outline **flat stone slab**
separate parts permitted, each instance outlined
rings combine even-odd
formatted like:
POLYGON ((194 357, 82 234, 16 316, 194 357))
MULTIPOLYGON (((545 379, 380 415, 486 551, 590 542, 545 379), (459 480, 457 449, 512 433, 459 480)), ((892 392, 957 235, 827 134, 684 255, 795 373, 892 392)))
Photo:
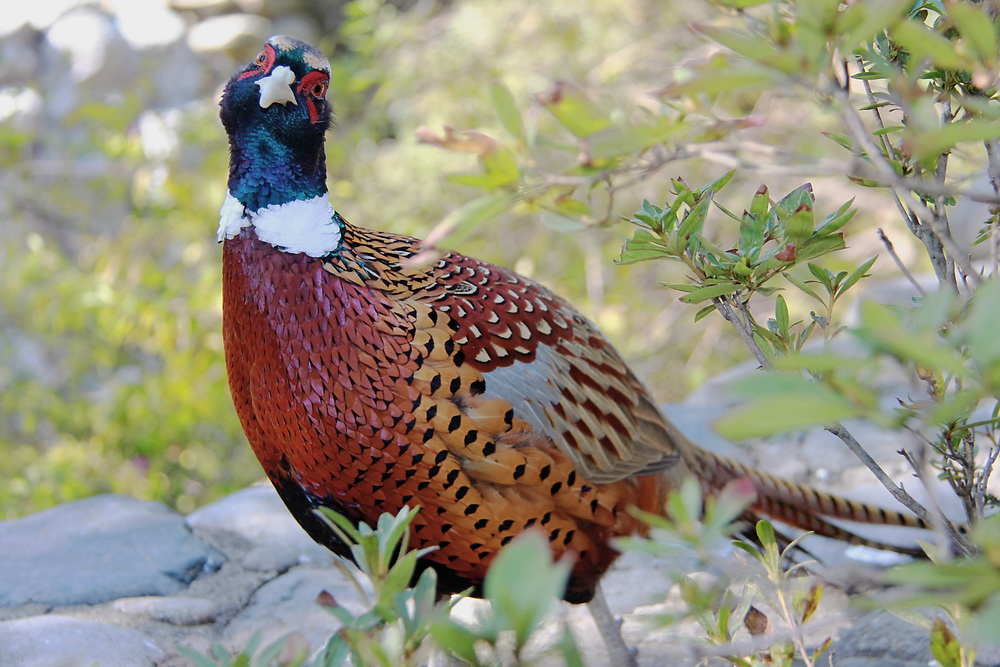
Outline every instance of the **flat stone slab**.
POLYGON ((38 603, 53 605, 96 604, 124 597, 173 594, 181 591, 200 573, 217 569, 226 558, 223 554, 192 534, 182 516, 161 503, 108 494, 61 505, 22 518, 0 522, 0 573, 0 605, 8 606, 38 603))
POLYGON ((45 615, 0 622, 0 665, 24 667, 51 667, 55 665, 128 665, 134 667, 153 666, 165 653, 147 636, 137 631, 105 623, 58 615, 45 615))
POLYGON ((216 537, 227 535, 235 538, 244 544, 245 549, 227 554, 248 570, 282 572, 299 565, 325 565, 332 562, 333 556, 329 550, 313 541, 293 518, 271 485, 259 485, 238 491, 192 512, 187 518, 188 526, 198 534, 216 537))

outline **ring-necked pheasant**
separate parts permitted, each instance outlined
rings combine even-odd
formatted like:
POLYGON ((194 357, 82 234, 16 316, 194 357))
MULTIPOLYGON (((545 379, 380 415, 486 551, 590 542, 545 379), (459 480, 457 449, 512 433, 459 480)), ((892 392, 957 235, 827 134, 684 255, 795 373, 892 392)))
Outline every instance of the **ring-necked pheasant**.
POLYGON ((695 476, 708 494, 740 476, 752 479, 758 497, 751 509, 821 535, 853 541, 855 537, 826 518, 921 527, 915 517, 868 507, 780 480, 694 446, 661 414, 644 387, 601 333, 567 302, 541 286, 507 269, 451 252, 428 267, 408 268, 404 261, 422 248, 417 239, 350 225, 327 200, 324 140, 330 123, 329 62, 319 50, 295 38, 280 36, 269 39, 260 54, 229 81, 221 102, 221 117, 230 141, 229 193, 220 215, 219 238, 223 242, 224 344, 232 396, 249 442, 290 511, 315 540, 344 555, 347 551, 311 510, 326 505, 354 519, 373 523, 381 513, 419 504, 425 509, 414 520, 411 544, 439 546, 421 564, 436 568, 443 592, 477 588, 496 553, 517 534, 533 526, 545 531, 556 557, 570 550, 577 556, 565 598, 576 603, 590 601, 599 580, 618 555, 608 541, 643 530, 627 507, 662 513, 665 495, 686 476, 695 476))

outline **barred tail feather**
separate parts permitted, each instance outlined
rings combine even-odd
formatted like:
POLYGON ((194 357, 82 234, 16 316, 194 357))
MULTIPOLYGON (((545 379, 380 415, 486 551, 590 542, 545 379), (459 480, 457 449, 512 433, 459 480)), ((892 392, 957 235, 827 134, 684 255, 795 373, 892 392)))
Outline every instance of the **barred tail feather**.
POLYGON ((752 481, 757 497, 750 507, 750 511, 822 536, 852 544, 859 544, 919 556, 924 554, 919 548, 889 544, 865 538, 835 524, 828 520, 844 520, 859 523, 925 529, 931 528, 922 519, 907 513, 881 508, 820 491, 773 476, 747 465, 700 448, 690 448, 685 453, 686 463, 706 489, 718 489, 734 479, 747 478, 752 481))

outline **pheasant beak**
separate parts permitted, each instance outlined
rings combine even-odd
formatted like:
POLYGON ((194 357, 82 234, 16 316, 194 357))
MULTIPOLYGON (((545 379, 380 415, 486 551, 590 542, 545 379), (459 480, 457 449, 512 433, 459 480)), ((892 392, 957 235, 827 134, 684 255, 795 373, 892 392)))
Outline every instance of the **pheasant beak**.
POLYGON ((296 77, 293 71, 288 66, 277 66, 270 75, 255 82, 260 89, 260 107, 266 108, 275 103, 285 104, 287 102, 298 105, 291 86, 296 77))

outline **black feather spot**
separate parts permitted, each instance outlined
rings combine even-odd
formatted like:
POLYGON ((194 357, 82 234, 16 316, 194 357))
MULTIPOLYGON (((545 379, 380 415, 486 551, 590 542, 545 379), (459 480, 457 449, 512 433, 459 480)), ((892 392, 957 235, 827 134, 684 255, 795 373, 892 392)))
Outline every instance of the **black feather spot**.
POLYGON ((500 523, 498 527, 499 531, 506 531, 510 529, 513 525, 513 520, 507 519, 500 523))
POLYGON ((484 518, 475 522, 474 527, 475 529, 480 530, 485 529, 489 522, 489 520, 484 518))
POLYGON ((464 364, 465 360, 465 354, 463 350, 458 350, 453 356, 453 360, 456 366, 460 367, 464 364))
POLYGON ((412 464, 415 465, 419 464, 422 460, 424 456, 424 454, 422 453, 418 453, 413 455, 412 460, 412 464))
POLYGON ((425 444, 431 440, 434 436, 434 430, 431 426, 424 431, 422 442, 425 444))
POLYGON ((429 486, 430 482, 425 480, 418 483, 417 488, 417 490, 423 490, 429 486))
POLYGON ((495 452, 496 448, 496 444, 492 441, 488 441, 483 447, 482 454, 485 457, 489 457, 495 452))
POLYGON ((445 533, 453 528, 453 524, 447 523, 440 525, 440 531, 442 534, 445 533))
POLYGON ((547 512, 542 516, 541 520, 541 524, 544 525, 548 523, 551 519, 551 512, 547 512))
POLYGON ((477 439, 478 435, 477 430, 473 429, 468 431, 466 435, 463 443, 467 446, 473 443, 477 439))
POLYGON ((435 458, 435 463, 439 464, 443 462, 448 458, 448 454, 447 450, 443 450, 438 452, 435 458))
POLYGON ((449 339, 445 341, 444 347, 445 351, 448 356, 453 356, 455 349, 455 341, 449 338, 449 339))
POLYGON ((565 545, 569 545, 571 542, 575 534, 575 531, 571 529, 572 530, 568 530, 564 536, 563 543, 565 545))
POLYGON ((446 479, 446 483, 443 487, 446 489, 453 485, 457 479, 460 473, 457 468, 451 470, 448 474, 446 479))
POLYGON ((547 479, 551 472, 551 465, 545 465, 540 469, 539 474, 540 479, 543 480, 547 479))
POLYGON ((457 393, 461 388, 461 378, 457 376, 451 381, 449 388, 451 394, 457 393))
POLYGON ((566 482, 568 486, 574 486, 576 479, 576 474, 575 470, 571 470, 567 477, 566 482))
POLYGON ((553 542, 558 538, 560 531, 559 527, 555 529, 550 532, 549 541, 553 542))
POLYGON ((562 482, 555 482, 550 488, 550 494, 554 496, 558 493, 562 486, 562 482))
POLYGON ((430 383, 430 390, 432 394, 436 393, 440 388, 442 384, 442 380, 440 374, 436 374, 432 379, 430 383))
POLYGON ((469 490, 469 486, 461 486, 456 493, 456 499, 461 500, 468 494, 469 490))
POLYGON ((461 423, 461 415, 455 415, 450 421, 448 427, 448 433, 452 433, 460 427, 461 423))
POLYGON ((514 536, 510 535, 511 536, 505 536, 505 537, 501 539, 501 546, 505 546, 512 540, 514 536))
POLYGON ((463 513, 467 516, 471 515, 477 512, 479 508, 479 504, 469 504, 463 513))
POLYGON ((484 393, 486 388, 486 384, 485 379, 480 379, 471 383, 469 389, 471 394, 476 395, 484 393))
POLYGON ((522 463, 515 467, 513 474, 513 479, 517 480, 525 474, 526 470, 526 464, 522 463))
POLYGON ((596 498, 591 501, 590 505, 591 511, 592 513, 596 513, 596 511, 599 505, 598 498, 597 500, 596 498))
POLYGON ((438 408, 436 404, 432 404, 427 410, 426 414, 426 418, 428 421, 433 419, 437 415, 438 408))

